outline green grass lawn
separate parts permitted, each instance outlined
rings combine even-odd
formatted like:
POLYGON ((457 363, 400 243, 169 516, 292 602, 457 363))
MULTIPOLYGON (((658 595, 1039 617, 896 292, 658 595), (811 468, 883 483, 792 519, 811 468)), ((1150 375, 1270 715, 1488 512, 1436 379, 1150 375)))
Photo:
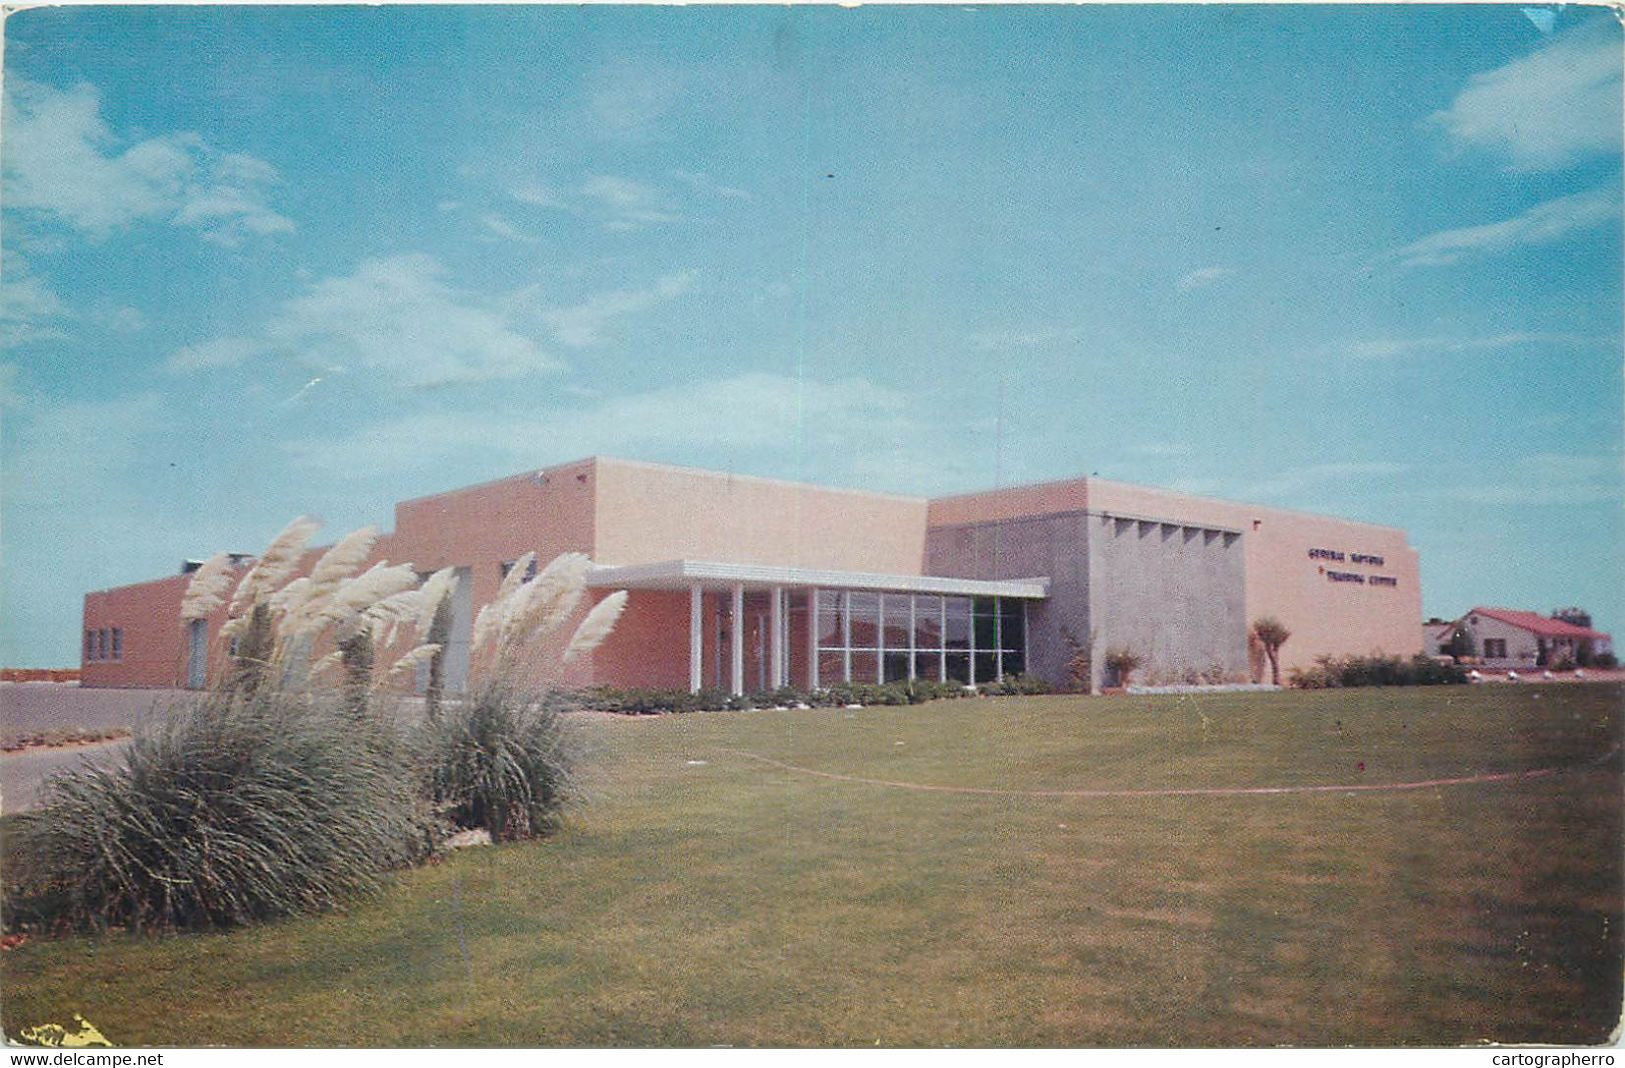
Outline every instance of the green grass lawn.
POLYGON ((475 850, 402 876, 392 891, 351 911, 218 935, 33 941, 4 954, 4 1031, 85 1015, 115 1043, 170 1045, 1138 1045, 1594 1043, 1606 1040, 1620 1014, 1622 973, 1621 758, 1594 761, 1621 742, 1621 687, 1567 684, 1166 697, 988 699, 889 709, 719 713, 578 721, 593 749, 590 798, 563 833, 545 842, 475 850), (751 760, 730 749, 824 771, 905 782, 1026 790, 1394 782, 1562 766, 1560 775, 1393 793, 1323 793, 1194 797, 1071 798, 926 792, 822 779, 751 760))

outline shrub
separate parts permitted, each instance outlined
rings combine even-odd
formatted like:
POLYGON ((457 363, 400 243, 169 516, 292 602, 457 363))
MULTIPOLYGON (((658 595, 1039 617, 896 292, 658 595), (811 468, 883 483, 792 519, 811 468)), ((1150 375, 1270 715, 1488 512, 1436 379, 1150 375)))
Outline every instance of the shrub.
POLYGON ((435 828, 394 729, 373 717, 345 715, 336 697, 296 694, 262 687, 251 693, 226 689, 173 709, 167 719, 135 735, 122 764, 58 776, 48 783, 39 808, 17 815, 7 851, 9 924, 76 928, 215 928, 330 907, 379 888, 387 872, 425 856, 432 846, 435 828))
POLYGON ((992 696, 1011 695, 1037 695, 1052 693, 1054 689, 1038 677, 1022 674, 1007 674, 1002 680, 978 686, 979 692, 992 696))
POLYGON ((1322 656, 1317 658, 1312 668, 1294 669, 1290 672, 1290 686, 1307 689, 1454 684, 1467 683, 1467 672, 1453 664, 1443 664, 1433 658, 1420 654, 1408 660, 1377 655, 1340 657, 1322 656))
POLYGON ((494 840, 514 840, 537 836, 552 828, 572 791, 576 747, 561 718, 568 702, 545 692, 521 690, 500 682, 487 685, 424 721, 417 734, 417 747, 433 805, 457 828, 488 830, 494 840))

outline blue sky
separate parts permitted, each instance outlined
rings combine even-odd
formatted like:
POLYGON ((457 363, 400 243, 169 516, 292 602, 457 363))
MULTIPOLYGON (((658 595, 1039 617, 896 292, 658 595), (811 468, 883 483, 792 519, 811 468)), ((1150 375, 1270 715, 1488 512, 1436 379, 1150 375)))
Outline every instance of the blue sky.
POLYGON ((1597 8, 1396 7, 33 9, 6 20, 4 144, 0 663, 49 666, 76 662, 82 592, 171 573, 183 557, 261 546, 290 516, 309 511, 338 531, 390 520, 396 500, 596 453, 927 495, 1084 473, 1400 525, 1422 554, 1426 612, 1451 616, 1476 603, 1589 606, 1602 627, 1625 628, 1621 471, 1621 32, 1597 8))

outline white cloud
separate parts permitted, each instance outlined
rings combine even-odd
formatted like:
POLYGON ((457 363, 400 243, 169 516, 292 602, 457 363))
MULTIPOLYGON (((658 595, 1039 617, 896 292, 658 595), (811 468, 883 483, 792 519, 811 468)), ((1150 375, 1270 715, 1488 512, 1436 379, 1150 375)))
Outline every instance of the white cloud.
POLYGON ((537 207, 563 209, 568 207, 565 197, 553 188, 530 180, 509 190, 509 195, 517 202, 537 207))
POLYGON ((578 192, 594 201, 607 216, 606 228, 621 230, 637 229, 646 224, 678 222, 682 217, 672 211, 670 203, 659 190, 647 184, 623 177, 610 175, 595 175, 583 182, 578 192))
POLYGON ((1373 361, 1393 359, 1418 353, 1453 353, 1495 350, 1533 345, 1579 348, 1607 344, 1617 344, 1618 338, 1558 332, 1513 331, 1484 337, 1472 338, 1437 336, 1409 338, 1384 337, 1354 342, 1342 349, 1340 354, 1356 359, 1373 361))
POLYGON ((1498 222, 1438 232, 1398 249, 1395 253, 1406 267, 1450 265, 1471 257, 1554 243, 1571 234, 1605 224, 1620 217, 1620 196, 1607 186, 1543 202, 1512 218, 1498 222))
POLYGON ((1377 461, 1348 461, 1309 465, 1288 469, 1244 485, 1236 495, 1239 500, 1271 501, 1298 498, 1307 493, 1323 490, 1328 485, 1354 480, 1392 477, 1408 472, 1409 464, 1377 461))
POLYGON ((39 341, 64 339, 69 336, 57 324, 69 316, 68 310, 55 291, 39 278, 31 274, 25 261, 19 256, 7 256, 0 277, 0 349, 39 341))
POLYGON ((1260 478, 1199 477, 1176 480, 1168 486, 1174 491, 1264 503, 1300 504, 1307 498, 1319 498, 1329 486, 1342 490, 1346 483, 1375 479, 1390 479, 1411 470, 1408 464, 1379 461, 1345 461, 1306 465, 1282 470, 1260 478))
POLYGON ((1620 502, 1625 496, 1625 466, 1620 455, 1542 453, 1521 458, 1488 471, 1482 466, 1475 470, 1478 480, 1449 487, 1445 494, 1454 499, 1476 504, 1515 506, 1557 506, 1620 502))
POLYGON ((504 217, 494 212, 480 217, 480 223, 488 232, 503 239, 526 243, 533 243, 537 239, 522 232, 514 226, 504 217))
POLYGON ((150 325, 146 315, 134 306, 121 306, 106 314, 103 319, 107 326, 119 333, 132 334, 144 331, 150 325))
POLYGON ((1079 341, 1083 336, 1085 331, 1076 327, 1060 328, 1038 328, 1023 330, 981 331, 970 334, 968 341, 976 348, 989 351, 1016 348, 1036 348, 1079 341))
POLYGON ((362 369, 405 387, 426 387, 509 378, 558 370, 561 365, 530 338, 515 330, 504 312, 448 284, 442 264, 423 253, 364 260, 352 274, 321 279, 281 306, 258 336, 214 339, 176 351, 167 364, 172 372, 194 372, 231 365, 263 354, 274 354, 326 370, 362 369))
POLYGON ((751 372, 727 378, 666 386, 639 393, 610 394, 596 400, 575 398, 566 405, 470 415, 436 409, 357 428, 344 437, 292 441, 282 447, 304 465, 338 474, 355 469, 372 471, 411 468, 430 460, 481 450, 516 469, 588 455, 645 455, 668 459, 703 451, 734 451, 756 457, 783 457, 801 444, 826 459, 837 454, 855 459, 905 443, 940 460, 945 450, 912 421, 913 398, 864 378, 800 381, 790 376, 751 372))
POLYGON ((247 154, 219 154, 194 133, 177 132, 128 144, 102 120, 99 95, 93 86, 82 83, 64 91, 13 76, 5 85, 4 193, 8 208, 33 211, 98 238, 141 221, 162 221, 199 230, 206 239, 231 246, 247 236, 290 232, 295 224, 268 206, 269 191, 279 178, 274 167, 247 154))
POLYGON ((606 340, 607 332, 615 320, 638 313, 681 296, 692 288, 693 274, 685 272, 663 276, 653 285, 644 289, 612 291, 596 295, 577 305, 545 312, 542 316, 560 343, 573 348, 585 348, 601 344, 606 340))
POLYGON ((664 119, 679 100, 688 78, 682 71, 644 57, 601 66, 589 74, 584 112, 591 129, 601 137, 618 140, 644 140, 661 132, 664 119))
POLYGON ((738 200, 754 200, 753 195, 748 191, 738 187, 716 183, 707 174, 675 168, 670 173, 672 177, 697 193, 738 200))
POLYGON ((239 337, 223 337, 208 340, 180 348, 171 354, 166 361, 165 368, 172 373, 186 373, 214 370, 237 365, 269 351, 269 346, 265 341, 239 337))
POLYGON ((1592 19, 1556 37, 1535 53, 1473 77, 1449 107, 1431 116, 1459 144, 1487 149, 1507 157, 1512 167, 1521 170, 1554 169, 1595 154, 1618 154, 1621 144, 1621 40, 1618 26, 1607 15, 1592 19))
POLYGON ((12 501, 50 502, 54 510, 68 502, 92 504, 105 494, 109 486, 124 486, 123 477, 145 453, 137 446, 143 437, 165 433, 162 398, 156 393, 148 392, 104 401, 84 401, 53 404, 18 404, 12 416, 17 426, 16 449, 8 451, 5 496, 12 501))
POLYGON ((1233 269, 1220 266, 1208 266, 1191 271, 1177 280, 1176 287, 1179 291, 1183 292, 1208 285, 1234 273, 1233 269))

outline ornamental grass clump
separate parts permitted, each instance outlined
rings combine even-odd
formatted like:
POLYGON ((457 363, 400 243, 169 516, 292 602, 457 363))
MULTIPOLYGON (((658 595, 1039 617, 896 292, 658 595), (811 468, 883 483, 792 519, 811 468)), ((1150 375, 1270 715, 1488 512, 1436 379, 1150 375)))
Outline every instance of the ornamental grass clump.
POLYGON ((574 751, 549 686, 563 665, 606 640, 626 603, 626 592, 611 593, 591 609, 551 663, 540 652, 547 637, 568 622, 585 598, 590 559, 566 553, 527 584, 528 555, 476 623, 474 686, 462 698, 443 694, 456 571, 449 567, 424 578, 408 563, 368 562, 379 539, 372 527, 350 533, 304 568, 316 522, 300 516, 246 570, 223 554, 200 565, 183 597, 179 623, 190 630, 220 621, 209 688, 136 735, 120 763, 60 774, 47 783, 40 806, 8 828, 3 900, 6 925, 36 929, 206 929, 331 908, 380 887, 389 873, 433 854, 454 826, 487 829, 498 840, 537 836, 553 825, 571 788, 574 751), (399 698, 423 670, 428 683, 422 723, 410 726, 399 698))
POLYGON ((585 598, 591 561, 579 553, 566 553, 526 580, 534 554, 526 554, 513 565, 493 600, 477 615, 473 629, 474 676, 469 694, 460 702, 430 702, 418 734, 418 748, 434 806, 457 828, 487 830, 495 841, 537 837, 555 826, 566 802, 575 794, 573 772, 579 751, 562 718, 566 702, 551 688, 564 664, 597 648, 610 635, 628 599, 624 590, 610 594, 589 610, 559 654, 550 653, 549 639, 570 620, 585 598))
POLYGON ((414 779, 397 731, 373 717, 354 717, 332 695, 295 693, 262 686, 252 692, 224 689, 173 709, 160 725, 136 735, 121 763, 56 777, 47 785, 41 807, 17 815, 8 835, 7 920, 11 926, 81 929, 198 929, 227 927, 297 913, 326 910, 378 889, 388 872, 426 856, 437 837, 434 818, 414 779))
POLYGON ((493 840, 517 840, 538 836, 555 827, 564 805, 575 795, 574 773, 578 752, 572 733, 565 730, 563 703, 545 692, 493 683, 478 689, 463 702, 424 722, 418 736, 432 804, 455 828, 488 830, 493 840))

